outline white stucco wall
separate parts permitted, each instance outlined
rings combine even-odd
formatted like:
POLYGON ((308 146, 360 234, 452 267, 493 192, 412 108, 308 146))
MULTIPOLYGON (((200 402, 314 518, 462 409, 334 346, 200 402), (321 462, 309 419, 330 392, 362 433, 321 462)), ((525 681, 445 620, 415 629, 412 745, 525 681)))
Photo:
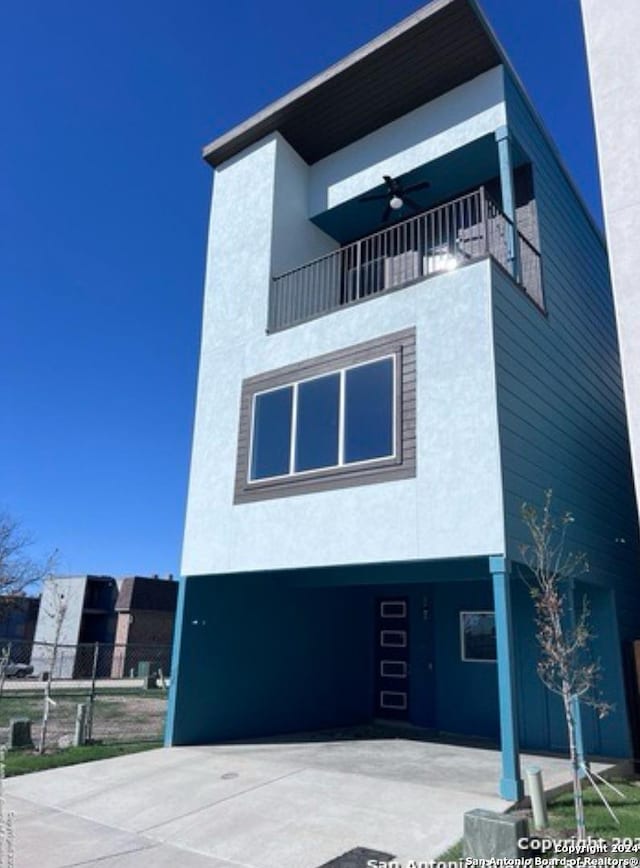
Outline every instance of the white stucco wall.
POLYGON ((250 344, 230 346, 202 360, 201 394, 208 399, 198 410, 182 570, 186 575, 293 567, 466 556, 504 551, 501 481, 492 346, 490 272, 487 260, 275 335, 256 338, 250 344), (257 502, 233 505, 241 380, 246 377, 411 326, 417 328, 417 478, 257 502))
POLYGON ((605 222, 616 310, 636 492, 640 492, 640 284, 637 261, 637 228, 640 224, 640 149, 638 142, 640 131, 640 19, 637 0, 616 0, 604 9, 600 0, 582 0, 583 16, 596 131, 605 222))
POLYGON ((502 67, 496 67, 428 103, 314 164, 310 169, 309 214, 314 215, 363 193, 380 184, 384 174, 396 177, 450 152, 503 126, 506 121, 502 67))
POLYGON ((184 575, 489 554, 505 551, 492 341, 490 269, 486 260, 272 335, 266 335, 268 297, 272 275, 311 260, 336 248, 336 242, 308 221, 311 189, 333 203, 379 182, 380 164, 362 165, 387 153, 383 171, 398 174, 503 124, 502 76, 493 71, 462 87, 464 98, 434 100, 432 115, 421 109, 420 128, 403 118, 366 140, 361 151, 348 149, 309 168, 277 132, 219 168, 215 176, 204 307, 201 358, 182 567, 184 575), (417 328, 417 478, 233 505, 241 384, 248 377, 413 326, 417 328), (436 143, 417 143, 432 134, 436 143))

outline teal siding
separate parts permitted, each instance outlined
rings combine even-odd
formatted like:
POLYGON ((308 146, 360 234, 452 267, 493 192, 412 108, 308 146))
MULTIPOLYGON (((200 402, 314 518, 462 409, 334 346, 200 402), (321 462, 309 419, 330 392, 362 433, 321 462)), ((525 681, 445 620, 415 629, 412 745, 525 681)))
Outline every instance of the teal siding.
MULTIPOLYGON (((535 635, 533 604, 524 581, 520 580, 516 566, 512 596, 517 667, 517 691, 520 716, 520 736, 522 748, 531 751, 543 750, 566 751, 568 747, 566 726, 561 700, 544 686, 536 674, 539 650, 535 635)), ((623 757, 628 755, 630 748, 626 723, 624 689, 620 674, 619 646, 615 618, 615 603, 611 591, 578 582, 575 594, 576 608, 581 606, 583 598, 587 596, 591 611, 591 622, 598 641, 597 656, 601 663, 603 676, 599 689, 603 697, 615 706, 614 712, 600 720, 591 708, 583 707, 581 716, 585 751, 591 756, 623 757)))
POLYGON ((495 662, 470 662, 462 660, 460 629, 460 611, 486 610, 493 611, 494 607, 491 583, 487 581, 438 584, 434 589, 433 626, 435 642, 435 725, 440 732, 469 736, 479 736, 496 742, 499 738, 499 716, 497 666, 495 662))
POLYGON ((431 581, 424 581, 429 572, 425 564, 417 562, 345 569, 309 570, 213 577, 193 577, 183 580, 184 610, 181 633, 176 633, 176 653, 180 658, 180 674, 172 688, 172 702, 167 728, 167 744, 203 743, 370 723, 375 709, 375 615, 378 598, 393 595, 409 598, 410 634, 409 719, 413 725, 465 736, 481 736, 496 742, 499 736, 496 664, 461 661, 459 611, 494 608, 491 585, 487 580, 438 582, 436 568, 431 581), (307 579, 319 583, 312 587, 304 585, 307 579), (345 584, 362 579, 366 584, 345 584))
MULTIPOLYGON (((543 133, 516 86, 506 74, 507 119, 513 137, 528 154, 533 166, 547 315, 541 313, 498 266, 494 265, 493 294, 494 339, 503 480, 507 555, 515 562, 521 560, 520 546, 527 541, 519 510, 524 500, 540 504, 545 488, 553 488, 555 509, 572 511, 571 547, 585 551, 590 563, 589 582, 615 593, 601 591, 595 611, 601 627, 616 609, 621 639, 640 637, 640 599, 638 531, 615 322, 606 253, 602 240, 543 133)), ((626 744, 625 713, 618 648, 610 653, 612 632, 609 628, 598 641, 598 654, 607 660, 604 696, 617 704, 617 712, 605 723, 585 720, 585 738, 593 751, 618 754, 626 744)), ((539 687, 531 684, 531 698, 520 696, 529 717, 522 722, 524 740, 533 746, 540 739, 539 747, 559 747, 563 737, 557 707, 541 699, 539 687)), ((519 650, 523 671, 536 665, 532 637, 521 634, 519 650)), ((517 606, 522 623, 526 623, 526 602, 521 596, 517 606)))
POLYGON ((370 719, 372 674, 371 608, 362 589, 291 588, 281 575, 255 574, 249 576, 188 577, 185 581, 184 621, 179 641, 180 677, 176 685, 175 708, 167 741, 174 744, 206 743, 359 723, 370 719))
POLYGON ((513 136, 532 159, 548 317, 544 317, 497 267, 494 271, 494 330, 508 556, 518 561, 520 544, 525 541, 519 512, 523 500, 539 502, 544 488, 554 489, 556 508, 572 510, 577 521, 572 529, 572 544, 587 552, 591 567, 590 580, 615 588, 622 639, 640 637, 640 597, 638 532, 615 323, 606 252, 601 239, 548 142, 513 81, 506 75, 507 120, 513 136))

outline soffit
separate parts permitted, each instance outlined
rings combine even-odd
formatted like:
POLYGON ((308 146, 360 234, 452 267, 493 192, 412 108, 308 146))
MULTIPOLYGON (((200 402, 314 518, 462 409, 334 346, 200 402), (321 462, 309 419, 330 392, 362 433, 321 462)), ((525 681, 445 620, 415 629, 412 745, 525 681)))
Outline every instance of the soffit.
POLYGON ((278 131, 309 164, 317 161, 503 62, 494 42, 472 4, 467 0, 435 0, 383 34, 215 140, 204 149, 204 157, 214 168, 270 133, 278 131))

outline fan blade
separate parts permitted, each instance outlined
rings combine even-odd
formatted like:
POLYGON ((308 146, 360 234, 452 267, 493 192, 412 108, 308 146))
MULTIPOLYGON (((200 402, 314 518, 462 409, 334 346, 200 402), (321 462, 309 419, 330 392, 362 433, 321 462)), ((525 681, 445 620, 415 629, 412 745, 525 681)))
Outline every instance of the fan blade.
POLYGON ((383 223, 386 223, 389 219, 392 210, 390 205, 388 203, 383 213, 382 220, 383 223))
POLYGON ((389 195, 387 192, 382 194, 374 194, 360 197, 358 201, 361 202, 373 201, 387 199, 389 195))
POLYGON ((405 195, 403 197, 403 201, 405 205, 409 205, 414 211, 419 211, 424 210, 423 206, 418 205, 415 201, 405 195))
POLYGON ((397 179, 395 179, 388 175, 384 175, 383 178, 387 186, 390 193, 395 194, 400 194, 402 189, 401 185, 397 179))
POLYGON ((424 181, 409 186, 404 188, 404 192, 408 193, 429 188, 431 185, 429 181, 424 181))

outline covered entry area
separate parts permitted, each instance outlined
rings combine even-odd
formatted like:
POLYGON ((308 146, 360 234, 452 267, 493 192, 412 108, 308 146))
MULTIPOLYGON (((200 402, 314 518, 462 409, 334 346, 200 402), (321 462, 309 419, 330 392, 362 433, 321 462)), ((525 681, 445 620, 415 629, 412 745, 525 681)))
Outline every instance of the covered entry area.
MULTIPOLYGON (((493 787, 505 799, 516 800, 522 793, 518 745, 528 749, 564 751, 561 708, 540 684, 537 674, 532 604, 523 581, 509 573, 503 559, 489 557, 188 578, 181 583, 178 624, 183 625, 176 638, 166 744, 171 745, 208 744, 386 722, 452 739, 471 739, 477 744, 500 747, 501 771, 493 787)), ((624 697, 617 713, 601 722, 588 721, 584 728, 585 750, 592 756, 626 756, 624 697)), ((618 678, 613 658, 606 679, 610 691, 618 678)))
POLYGON ((515 800, 522 793, 517 754, 517 720, 514 691, 513 644, 509 639, 509 583, 502 559, 477 558, 187 578, 182 581, 177 622, 183 626, 176 638, 173 683, 167 727, 167 744, 203 744, 365 724, 378 720, 400 721, 410 726, 501 743, 503 768, 499 786, 502 797, 515 800))

